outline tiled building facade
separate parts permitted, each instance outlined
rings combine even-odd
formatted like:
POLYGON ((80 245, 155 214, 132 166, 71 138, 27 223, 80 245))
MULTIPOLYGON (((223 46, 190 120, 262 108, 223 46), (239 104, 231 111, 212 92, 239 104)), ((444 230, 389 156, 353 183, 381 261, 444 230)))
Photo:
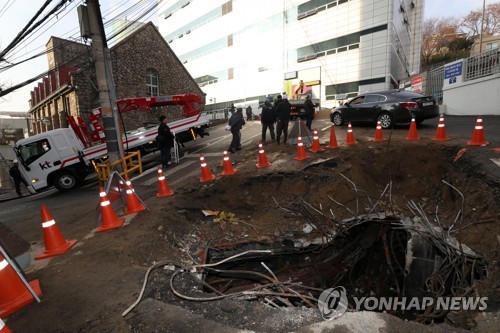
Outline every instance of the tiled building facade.
POLYGON ((262 100, 265 95, 283 92, 294 92, 301 79, 306 84, 307 90, 321 100, 321 105, 327 107, 336 106, 339 100, 361 92, 397 88, 398 81, 420 71, 420 59, 424 6, 424 0, 215 0, 208 1, 195 0, 172 0, 169 7, 159 13, 160 31, 172 48, 207 95, 207 109, 225 107, 231 103, 257 99, 262 100))

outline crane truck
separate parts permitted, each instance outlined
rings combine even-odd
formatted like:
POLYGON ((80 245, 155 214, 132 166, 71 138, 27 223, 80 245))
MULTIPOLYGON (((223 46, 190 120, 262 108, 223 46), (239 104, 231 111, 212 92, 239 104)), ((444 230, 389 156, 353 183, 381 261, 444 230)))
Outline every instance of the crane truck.
MULTIPOLYGON (((98 120, 102 115, 102 110, 99 108, 92 110, 88 127, 81 117, 67 117, 70 126, 66 128, 60 128, 48 131, 20 140, 13 147, 19 163, 19 169, 27 185, 29 191, 33 194, 54 186, 61 191, 68 191, 82 184, 86 177, 94 170, 92 161, 105 157, 108 153, 103 128, 98 120)), ((181 105, 183 112, 183 118, 167 123, 179 144, 194 140, 208 134, 205 130, 209 127, 210 122, 206 114, 201 113, 200 107, 202 103, 200 97, 195 94, 131 98, 122 99, 117 101, 118 112, 122 113, 138 109, 149 111, 153 107, 173 105, 181 105)), ((144 153, 150 152, 157 149, 156 139, 158 124, 142 127, 123 133, 121 140, 125 151, 133 151, 140 150, 144 153)))

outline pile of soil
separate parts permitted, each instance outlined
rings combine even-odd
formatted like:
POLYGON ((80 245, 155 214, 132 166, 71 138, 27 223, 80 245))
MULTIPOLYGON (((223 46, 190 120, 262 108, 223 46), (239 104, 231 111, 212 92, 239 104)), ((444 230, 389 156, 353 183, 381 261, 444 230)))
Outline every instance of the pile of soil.
MULTIPOLYGON (((273 166, 256 170, 254 153, 242 154, 235 166, 239 171, 234 175, 201 184, 191 179, 170 198, 155 199, 155 188, 149 188, 141 192, 152 211, 137 214, 127 226, 101 236, 88 237, 71 255, 53 259, 49 266, 33 273, 41 280, 45 295, 41 305, 32 304, 9 318, 9 325, 14 331, 77 332, 159 331, 164 332, 201 329, 224 332, 229 327, 269 332, 290 331, 321 320, 320 312, 312 307, 273 309, 261 302, 226 299, 210 302, 185 301, 175 296, 169 286, 172 271, 168 269, 155 269, 149 277, 142 302, 123 319, 121 314, 138 296, 147 268, 161 260, 183 267, 205 262, 207 248, 218 248, 246 242, 276 243, 303 234, 304 222, 285 210, 299 198, 326 212, 332 212, 337 219, 353 218, 352 212, 367 213, 371 208, 367 197, 379 202, 377 210, 383 214, 413 216, 406 204, 411 201, 421 203, 431 220, 438 210, 440 222, 452 225, 463 204, 463 225, 462 242, 484 257, 488 265, 488 275, 477 284, 478 295, 489 297, 487 312, 498 313, 500 303, 498 255, 498 226, 500 206, 500 181, 483 168, 480 152, 472 151, 453 163, 460 147, 451 145, 396 143, 389 145, 360 145, 355 148, 343 148, 321 152, 316 158, 303 162, 292 160, 296 148, 292 146, 267 146, 266 153, 273 166), (206 216, 201 210, 223 211, 234 214, 238 221, 214 221, 214 216, 206 216), (445 184, 443 180, 452 185, 463 194, 464 202, 456 190, 445 184)), ((198 282, 190 274, 183 274, 175 284, 184 292, 203 293, 192 289, 198 282)), ((475 326, 475 312, 466 313, 463 322, 453 324, 469 329, 475 326)))

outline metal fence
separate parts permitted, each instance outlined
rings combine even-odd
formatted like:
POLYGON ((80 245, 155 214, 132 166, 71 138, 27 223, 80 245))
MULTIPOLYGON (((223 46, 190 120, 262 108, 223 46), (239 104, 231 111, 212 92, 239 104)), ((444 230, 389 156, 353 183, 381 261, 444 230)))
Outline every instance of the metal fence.
POLYGON ((500 47, 492 50, 485 52, 475 56, 470 57, 464 60, 464 81, 472 80, 483 77, 495 74, 500 73, 500 47))
POLYGON ((444 66, 439 66, 441 67, 434 68, 428 71, 427 76, 427 90, 428 94, 434 96, 438 101, 442 101, 443 97, 444 71, 444 66))

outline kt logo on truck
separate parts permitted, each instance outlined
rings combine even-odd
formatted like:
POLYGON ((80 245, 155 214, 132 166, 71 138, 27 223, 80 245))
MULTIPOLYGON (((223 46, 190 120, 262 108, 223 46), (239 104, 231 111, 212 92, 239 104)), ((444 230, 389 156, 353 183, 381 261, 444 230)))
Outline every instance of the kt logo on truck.
POLYGON ((50 162, 46 161, 43 164, 39 163, 39 167, 40 166, 42 170, 47 169, 51 167, 50 162))

